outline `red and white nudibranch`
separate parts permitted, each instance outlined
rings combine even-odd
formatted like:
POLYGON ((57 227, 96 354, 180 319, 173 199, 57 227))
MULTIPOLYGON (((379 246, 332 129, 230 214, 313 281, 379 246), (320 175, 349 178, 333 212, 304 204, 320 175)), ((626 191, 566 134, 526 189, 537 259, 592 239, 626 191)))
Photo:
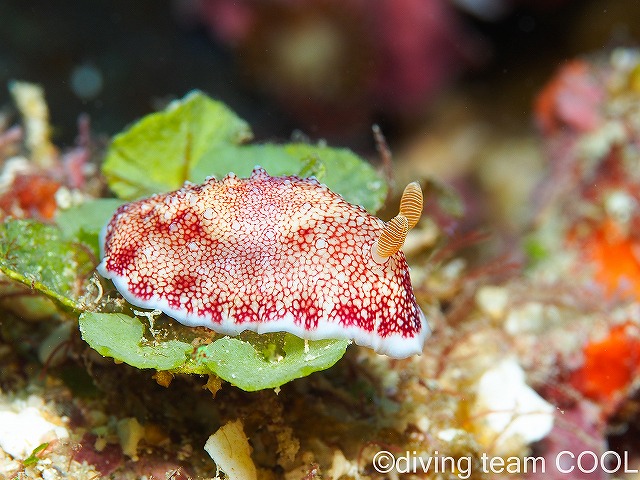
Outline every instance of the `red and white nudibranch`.
POLYGON ((417 304, 410 282, 408 265, 400 249, 408 231, 418 220, 422 211, 422 194, 417 183, 406 188, 400 207, 400 214, 387 224, 358 206, 349 203, 313 178, 291 176, 273 177, 257 166, 249 178, 242 179, 230 174, 220 181, 210 177, 201 185, 187 184, 175 192, 157 195, 121 206, 103 230, 101 237, 102 260, 98 268, 101 275, 112 280, 119 292, 132 304, 143 308, 158 309, 185 325, 208 327, 219 333, 235 335, 247 329, 260 333, 285 331, 306 339, 347 338, 391 357, 402 358, 421 353, 429 329, 425 316, 417 304))

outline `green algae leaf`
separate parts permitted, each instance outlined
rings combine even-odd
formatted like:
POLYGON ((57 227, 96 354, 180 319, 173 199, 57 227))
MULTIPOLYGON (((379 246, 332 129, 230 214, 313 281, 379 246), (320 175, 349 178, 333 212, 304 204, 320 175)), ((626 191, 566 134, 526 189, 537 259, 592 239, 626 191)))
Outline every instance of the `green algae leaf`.
POLYGON ((326 165, 317 155, 313 155, 303 161, 302 165, 297 175, 303 178, 314 177, 319 181, 323 180, 326 173, 326 165))
POLYGON ((148 338, 145 334, 145 326, 139 319, 118 313, 82 313, 79 321, 82 338, 98 353, 141 369, 146 368, 191 374, 214 374, 247 392, 278 387, 292 380, 332 366, 343 356, 348 345, 349 340, 331 340, 309 341, 306 349, 304 340, 289 334, 270 334, 260 335, 248 333, 235 338, 224 337, 195 349, 192 343, 198 343, 196 330, 171 322, 171 335, 190 339, 189 343, 175 339, 148 338))
POLYGON ((387 185, 374 168, 348 149, 334 148, 321 145, 313 145, 301 143, 292 143, 283 145, 261 144, 237 146, 221 145, 208 151, 194 171, 194 181, 199 182, 209 175, 221 178, 231 171, 240 177, 247 177, 256 165, 262 166, 271 176, 288 175, 298 175, 302 177, 313 175, 333 191, 342 195, 348 202, 362 206, 370 212, 375 213, 382 206, 387 194, 387 185))
POLYGON ((65 238, 61 230, 55 226, 29 220, 8 219, 0 224, 0 271, 8 277, 44 294, 66 309, 77 310, 81 309, 76 300, 85 292, 86 280, 94 269, 94 263, 91 255, 87 248, 79 243, 65 238))
POLYGON ((50 444, 50 442, 46 442, 37 446, 32 452, 30 456, 23 460, 23 466, 27 467, 35 465, 39 462, 40 458, 39 454, 47 448, 50 444))
POLYGON ((201 361, 207 365, 215 374, 232 384, 246 391, 253 391, 278 387, 294 379, 304 377, 316 371, 327 369, 332 366, 343 356, 350 341, 346 340, 325 340, 309 341, 305 350, 305 341, 291 334, 285 334, 282 348, 285 354, 276 358, 270 358, 253 344, 239 339, 226 337, 216 341, 204 348, 204 357, 201 361))
POLYGON ((180 188, 185 180, 201 183, 209 176, 223 177, 231 171, 241 177, 248 177, 255 165, 263 166, 270 175, 285 175, 316 176, 332 190, 340 194, 349 202, 361 205, 371 212, 378 211, 386 197, 387 187, 380 175, 366 162, 349 150, 302 143, 279 145, 269 143, 244 145, 252 136, 249 126, 223 104, 196 90, 178 101, 173 102, 163 111, 148 115, 114 138, 103 166, 103 172, 110 187, 120 198, 130 200, 180 188))
POLYGON ((56 218, 56 222, 66 238, 79 240, 91 247, 97 257, 99 254, 99 235, 101 230, 111 218, 117 208, 124 203, 121 199, 100 198, 89 200, 81 204, 59 212, 56 218))
POLYGON ((251 138, 252 134, 247 124, 239 118, 223 104, 215 101, 198 91, 193 91, 180 100, 170 103, 165 110, 148 115, 124 132, 115 136, 111 144, 102 169, 110 187, 120 198, 129 200, 177 189, 187 180, 193 179, 192 171, 199 163, 204 153, 217 144, 238 144, 251 138))
POLYGON ((101 313, 85 312, 79 318, 80 331, 83 339, 95 350, 102 355, 110 357, 140 369, 151 368, 158 370, 173 370, 184 364, 188 359, 194 347, 190 344, 176 340, 160 341, 162 342, 148 341, 143 337, 145 328, 140 320, 121 313, 101 313))

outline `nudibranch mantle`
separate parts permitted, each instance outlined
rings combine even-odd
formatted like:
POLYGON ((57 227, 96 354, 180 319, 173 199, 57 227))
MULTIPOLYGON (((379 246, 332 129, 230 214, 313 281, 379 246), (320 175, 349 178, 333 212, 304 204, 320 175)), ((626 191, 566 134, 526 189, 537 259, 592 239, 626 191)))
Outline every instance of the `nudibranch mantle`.
POLYGON ((102 257, 98 270, 101 275, 112 280, 118 291, 132 304, 143 308, 158 309, 185 325, 204 326, 222 334, 235 335, 246 329, 260 333, 285 331, 306 339, 346 338, 395 358, 402 358, 421 353, 429 329, 425 316, 417 304, 410 282, 409 269, 403 253, 399 250, 381 262, 371 250, 386 224, 359 206, 349 203, 313 178, 301 178, 293 176, 272 177, 262 168, 256 167, 249 178, 242 179, 230 174, 220 181, 210 177, 201 185, 186 184, 175 192, 160 194, 121 206, 103 230, 100 238, 102 257))

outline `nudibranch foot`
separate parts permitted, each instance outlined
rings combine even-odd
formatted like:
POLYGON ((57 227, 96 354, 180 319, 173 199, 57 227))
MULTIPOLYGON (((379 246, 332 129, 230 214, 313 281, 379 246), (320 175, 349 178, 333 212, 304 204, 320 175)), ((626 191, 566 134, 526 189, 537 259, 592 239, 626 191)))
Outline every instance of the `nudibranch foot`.
MULTIPOLYGON (((200 185, 187 184, 175 192, 157 195, 121 206, 103 230, 101 237, 102 260, 98 268, 99 273, 112 281, 124 298, 135 306, 160 310, 187 326, 204 326, 223 334, 235 335, 247 329, 259 333, 285 331, 309 340, 345 338, 397 359, 421 353, 429 329, 425 316, 417 304, 410 282, 408 265, 400 248, 404 239, 398 240, 392 227, 390 237, 397 249, 376 263, 372 260, 372 248, 380 242, 386 224, 359 206, 350 204, 316 180, 289 176, 273 177, 258 166, 248 179, 229 174, 221 180, 210 178, 200 185)), ((414 199, 403 207, 413 223, 418 217, 415 189, 411 189, 414 199)), ((400 234, 405 236, 409 221, 402 211, 400 234)))

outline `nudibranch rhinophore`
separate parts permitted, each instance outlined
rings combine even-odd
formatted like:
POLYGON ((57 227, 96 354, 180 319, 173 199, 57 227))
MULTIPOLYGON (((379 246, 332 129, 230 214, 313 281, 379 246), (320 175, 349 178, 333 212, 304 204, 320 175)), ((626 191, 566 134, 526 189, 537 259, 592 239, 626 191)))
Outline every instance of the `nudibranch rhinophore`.
POLYGON ((417 304, 411 285, 408 266, 401 248, 408 231, 420 218, 423 206, 422 193, 417 182, 408 186, 401 201, 400 214, 386 224, 360 207, 349 203, 313 178, 290 176, 273 177, 257 166, 249 178, 243 179, 230 174, 220 181, 210 177, 202 185, 186 184, 175 192, 160 194, 121 206, 103 230, 101 237, 102 260, 97 269, 101 275, 112 280, 118 291, 132 304, 143 308, 158 309, 185 325, 207 327, 219 333, 235 335, 248 329, 259 333, 285 331, 306 339, 347 338, 391 357, 402 358, 421 353, 429 329, 425 316, 417 304))

